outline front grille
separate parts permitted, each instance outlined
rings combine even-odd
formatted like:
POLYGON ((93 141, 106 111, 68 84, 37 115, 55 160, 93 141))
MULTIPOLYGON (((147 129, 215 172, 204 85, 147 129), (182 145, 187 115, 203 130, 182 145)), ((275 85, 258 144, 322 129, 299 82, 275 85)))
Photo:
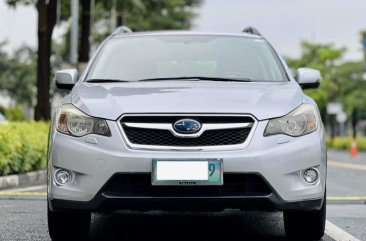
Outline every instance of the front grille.
POLYGON ((239 196, 266 196, 271 194, 271 190, 267 184, 259 174, 237 174, 225 173, 223 179, 225 183, 221 186, 151 186, 151 174, 147 174, 115 174, 103 189, 103 193, 110 196, 131 197, 217 197, 224 196, 222 197, 239 196))
POLYGON ((232 145, 239 144, 243 143, 246 139, 250 131, 250 128, 235 129, 221 130, 213 130, 205 131, 200 137, 196 138, 183 138, 175 137, 170 131, 166 130, 143 129, 139 128, 133 128, 124 126, 124 130, 131 143, 143 145, 168 146, 185 146, 189 147, 196 146, 207 146, 228 145, 232 145))
POLYGON ((246 116, 172 116, 126 116, 121 119, 121 125, 126 136, 129 142, 135 145, 174 147, 203 147, 222 146, 239 145, 244 143, 249 135, 252 127, 244 127, 229 129, 224 129, 206 130, 198 137, 191 137, 187 136, 183 137, 179 137, 175 135, 169 130, 153 129, 149 128, 133 127, 125 125, 124 123, 168 123, 172 125, 178 120, 185 118, 196 120, 202 124, 228 124, 249 123, 253 124, 254 120, 250 117, 246 116))
POLYGON ((186 119, 194 119, 200 122, 201 123, 239 123, 243 122, 245 123, 249 122, 253 123, 254 122, 252 118, 248 116, 208 116, 202 115, 204 116, 199 116, 191 115, 193 116, 167 115, 130 115, 132 116, 127 115, 122 118, 121 122, 125 122, 146 123, 174 123, 179 120, 183 118, 186 119))

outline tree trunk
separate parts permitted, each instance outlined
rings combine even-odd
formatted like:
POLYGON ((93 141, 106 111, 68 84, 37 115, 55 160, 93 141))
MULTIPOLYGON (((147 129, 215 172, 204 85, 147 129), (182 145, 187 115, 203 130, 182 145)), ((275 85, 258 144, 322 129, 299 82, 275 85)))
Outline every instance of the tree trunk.
POLYGON ((335 115, 331 115, 329 116, 330 130, 330 136, 332 141, 334 140, 335 136, 335 115))
POLYGON ((353 138, 356 138, 357 134, 357 121, 358 123, 357 111, 355 108, 352 113, 352 130, 353 138))
POLYGON ((35 109, 35 113, 34 120, 49 120, 51 116, 50 111, 50 82, 51 66, 50 62, 51 52, 51 41, 53 29, 56 23, 57 7, 57 0, 38 0, 37 4, 38 16, 38 48, 37 71, 37 103, 35 109))
POLYGON ((89 39, 91 28, 90 24, 91 18, 91 1, 89 0, 81 0, 81 9, 82 13, 81 22, 81 32, 79 50, 79 54, 78 61, 82 63, 88 62, 89 60, 90 43, 89 39))
POLYGON ((125 2, 124 0, 120 0, 118 1, 117 2, 116 9, 117 13, 116 20, 116 27, 118 27, 126 25, 125 12, 125 2))
POLYGON ((118 27, 126 25, 124 16, 123 11, 119 11, 121 12, 118 12, 117 17, 117 22, 116 20, 117 26, 118 27))

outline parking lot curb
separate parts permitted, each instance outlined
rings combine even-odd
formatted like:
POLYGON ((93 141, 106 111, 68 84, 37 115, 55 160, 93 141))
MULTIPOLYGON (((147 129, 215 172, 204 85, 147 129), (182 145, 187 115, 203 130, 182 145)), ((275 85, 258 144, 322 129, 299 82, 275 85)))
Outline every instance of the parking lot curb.
POLYGON ((47 177, 47 171, 45 170, 41 170, 39 171, 35 171, 22 174, 11 175, 5 176, 0 177, 0 189, 4 189, 18 187, 38 184, 41 183, 46 183, 47 177))

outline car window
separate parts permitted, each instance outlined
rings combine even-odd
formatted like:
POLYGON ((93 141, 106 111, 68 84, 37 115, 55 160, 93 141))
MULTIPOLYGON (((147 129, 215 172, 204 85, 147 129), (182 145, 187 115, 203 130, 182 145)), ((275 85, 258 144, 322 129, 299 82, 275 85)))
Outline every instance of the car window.
POLYGON ((266 41, 259 39, 236 36, 200 35, 164 35, 158 36, 153 35, 149 36, 135 36, 118 38, 109 40, 105 45, 94 62, 87 79, 117 79, 133 81, 142 79, 196 76, 249 79, 253 81, 285 81, 286 79, 277 57, 266 41))

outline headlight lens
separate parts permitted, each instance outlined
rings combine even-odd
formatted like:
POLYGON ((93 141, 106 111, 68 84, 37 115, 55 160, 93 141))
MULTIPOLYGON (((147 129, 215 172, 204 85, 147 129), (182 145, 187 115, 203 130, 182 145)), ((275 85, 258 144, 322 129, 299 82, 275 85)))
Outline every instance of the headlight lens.
POLYGON ((72 105, 67 103, 58 109, 56 118, 57 122, 57 130, 62 133, 78 137, 84 136, 90 134, 94 134, 106 136, 111 136, 109 128, 105 120, 97 118, 91 117, 82 112, 72 105))
POLYGON ((318 113, 316 109, 312 105, 308 104, 304 104, 299 107, 287 115, 286 116, 274 119, 271 119, 268 123, 263 136, 268 136, 278 134, 284 134, 295 137, 305 135, 314 132, 318 127, 320 118, 318 113))

